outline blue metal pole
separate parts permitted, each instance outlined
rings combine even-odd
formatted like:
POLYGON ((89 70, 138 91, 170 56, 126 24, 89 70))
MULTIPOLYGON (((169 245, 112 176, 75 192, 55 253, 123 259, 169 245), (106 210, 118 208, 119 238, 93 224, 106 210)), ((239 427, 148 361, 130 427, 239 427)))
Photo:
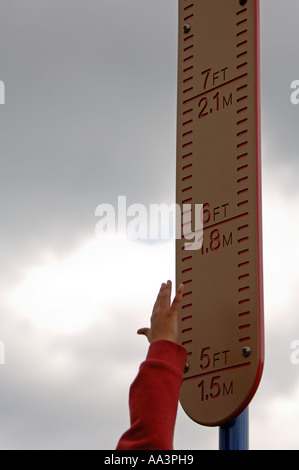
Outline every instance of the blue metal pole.
POLYGON ((219 450, 248 450, 249 446, 249 411, 247 407, 244 412, 239 416, 235 419, 219 427, 219 450))

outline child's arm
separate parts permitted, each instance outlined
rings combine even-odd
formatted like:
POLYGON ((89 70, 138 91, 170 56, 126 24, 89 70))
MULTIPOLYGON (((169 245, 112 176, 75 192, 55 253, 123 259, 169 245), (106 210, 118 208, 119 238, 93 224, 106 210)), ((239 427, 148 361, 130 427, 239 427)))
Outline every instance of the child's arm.
POLYGON ((171 450, 173 446, 173 436, 180 390, 186 358, 186 350, 181 346, 177 344, 178 334, 178 310, 183 296, 183 285, 181 285, 172 303, 170 303, 171 289, 171 281, 166 284, 162 284, 153 311, 151 319, 151 327, 138 330, 138 334, 145 334, 151 344, 145 361, 141 365, 138 374, 130 389, 129 405, 130 409, 131 427, 121 438, 117 446, 117 450, 135 450, 139 449, 158 450, 171 450))

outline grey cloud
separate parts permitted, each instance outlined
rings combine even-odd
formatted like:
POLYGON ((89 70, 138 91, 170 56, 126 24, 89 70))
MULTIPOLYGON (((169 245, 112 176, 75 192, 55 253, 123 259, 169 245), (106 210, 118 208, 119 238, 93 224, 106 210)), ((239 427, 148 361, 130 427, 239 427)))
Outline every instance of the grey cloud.
MULTIPOLYGON (((25 2, 12 1, 2 9, 0 41, 2 45, 1 63, 7 94, 7 104, 1 110, 1 152, 2 156, 1 195, 2 230, 13 244, 21 226, 23 251, 34 238, 36 246, 47 243, 66 248, 67 242, 71 245, 78 232, 92 237, 95 223, 94 210, 100 202, 113 202, 117 194, 126 194, 133 202, 149 200, 154 189, 155 197, 162 200, 174 187, 175 119, 176 69, 175 65, 176 35, 175 8, 170 8, 170 1, 159 5, 159 16, 148 2, 93 2, 63 2, 25 2), (164 174, 168 171, 170 178, 165 179, 164 174)), ((17 246, 18 256, 22 255, 22 249, 17 246)))
POLYGON ((261 0, 261 65, 262 105, 262 121, 263 137, 268 151, 263 154, 263 158, 269 172, 271 167, 283 164, 293 166, 298 174, 298 155, 299 147, 298 132, 299 106, 291 104, 290 98, 292 90, 290 88, 291 82, 298 79, 298 52, 297 48, 298 36, 298 22, 299 6, 296 0, 287 0, 282 4, 277 0, 261 0))

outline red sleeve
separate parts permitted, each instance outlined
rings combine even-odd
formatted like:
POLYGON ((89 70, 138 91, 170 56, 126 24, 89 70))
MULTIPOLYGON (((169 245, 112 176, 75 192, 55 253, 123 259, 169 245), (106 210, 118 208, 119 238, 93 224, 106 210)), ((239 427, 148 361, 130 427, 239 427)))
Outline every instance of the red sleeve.
POLYGON ((186 360, 186 350, 181 346, 175 343, 164 340, 154 341, 150 346, 146 359, 141 365, 137 376, 130 388, 129 402, 131 426, 129 430, 123 434, 117 446, 116 450, 172 450, 175 424, 180 390, 182 382, 184 368, 186 360))

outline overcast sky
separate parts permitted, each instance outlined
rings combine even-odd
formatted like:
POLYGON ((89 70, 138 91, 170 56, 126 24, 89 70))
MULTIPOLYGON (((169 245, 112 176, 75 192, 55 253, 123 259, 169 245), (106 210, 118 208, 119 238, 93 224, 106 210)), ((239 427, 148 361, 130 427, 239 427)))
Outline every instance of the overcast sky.
MULTIPOLYGON (((100 240, 95 237, 96 207, 102 203, 117 204, 118 195, 125 195, 128 203, 173 203, 175 196, 177 34, 177 0, 0 0, 0 78, 5 84, 5 105, 0 105, 0 251, 1 267, 0 290, 0 338, 5 344, 5 365, 0 365, 0 449, 112 449, 129 425, 128 390, 147 351, 146 339, 136 335, 137 328, 147 325, 160 283, 169 278, 174 280, 174 241, 143 243, 129 240, 100 240)), ((261 58, 264 248, 266 343, 266 362, 262 382, 250 408, 250 448, 255 449, 299 449, 299 366, 291 363, 291 343, 299 338, 298 294, 299 172, 299 106, 291 104, 291 81, 299 80, 298 29, 299 5, 297 0, 261 0, 261 58)), ((218 449, 218 429, 198 426, 179 409, 175 437, 175 449, 218 449)))

